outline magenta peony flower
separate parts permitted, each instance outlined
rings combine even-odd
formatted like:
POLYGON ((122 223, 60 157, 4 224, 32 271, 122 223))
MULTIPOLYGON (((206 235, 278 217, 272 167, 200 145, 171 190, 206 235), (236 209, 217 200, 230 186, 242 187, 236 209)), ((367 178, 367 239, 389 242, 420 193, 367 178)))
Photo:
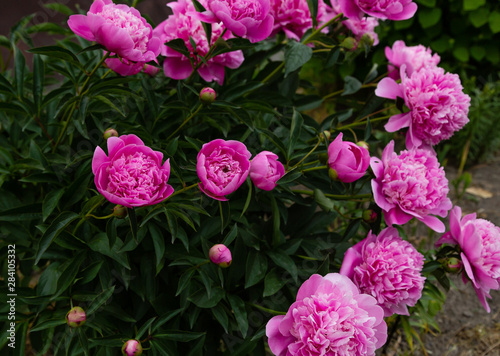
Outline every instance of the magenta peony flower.
POLYGON ((383 20, 387 19, 392 20, 405 20, 413 17, 417 9, 417 5, 411 0, 338 0, 341 10, 347 18, 363 17, 366 14, 383 20))
MULTIPOLYGON (((291 38, 299 41, 308 29, 312 28, 313 24, 307 0, 271 0, 271 14, 274 18, 274 26, 271 35, 274 35, 283 30, 288 38, 291 38)), ((319 0, 317 18, 318 24, 326 22, 336 15, 333 11, 323 0, 319 0)), ((327 28, 322 32, 328 32, 327 28)))
POLYGON ((86 320, 86 313, 81 307, 77 306, 71 309, 66 315, 66 321, 69 326, 73 328, 76 328, 81 326, 85 324, 86 320))
POLYGON ((445 228, 443 222, 434 216, 446 217, 453 204, 447 196, 449 189, 444 170, 440 165, 434 152, 427 149, 420 149, 404 150, 398 156, 394 151, 394 140, 385 147, 381 160, 372 156, 370 164, 375 176, 372 182, 372 190, 376 204, 383 210, 386 223, 390 226, 394 224, 401 225, 406 223, 414 217, 421 221, 437 232, 444 232, 445 228))
POLYGON ((122 347, 122 355, 127 356, 138 356, 142 355, 143 351, 142 345, 139 341, 134 339, 129 339, 122 347))
POLYGON ((111 137, 107 140, 108 156, 99 146, 95 150, 92 163, 92 170, 95 176, 95 183, 98 191, 110 202, 128 207, 136 207, 152 205, 161 202, 174 192, 173 188, 167 184, 170 172, 170 166, 168 158, 162 166, 163 154, 148 147, 136 136, 132 134, 118 137, 111 137))
POLYGON ((281 356, 340 355, 346 356, 355 355, 375 355, 375 350, 385 344, 387 337, 387 326, 383 318, 383 311, 374 298, 366 294, 361 294, 358 289, 348 277, 335 273, 331 273, 323 277, 317 274, 312 275, 299 289, 296 300, 290 307, 286 315, 275 316, 267 323, 266 332, 270 348, 274 355, 281 356))
POLYGON ((121 58, 109 58, 105 60, 106 66, 110 69, 122 76, 128 76, 135 75, 142 71, 150 76, 154 76, 158 73, 160 69, 154 66, 146 64, 145 62, 134 62, 121 58))
POLYGON ((251 154, 243 143, 232 140, 226 141, 219 138, 208 143, 204 144, 197 156, 197 174, 201 181, 199 184, 200 190, 212 198, 217 200, 224 201, 228 200, 225 196, 233 192, 238 189, 248 176, 250 168, 250 160, 251 154))
POLYGON ((253 43, 261 41, 269 37, 273 29, 273 25, 274 21, 273 17, 270 13, 270 0, 207 0, 206 12, 200 13, 194 15, 203 22, 214 23, 222 22, 226 28, 236 36, 246 38, 253 43))
POLYGON ((114 53, 120 57, 135 62, 144 62, 155 61, 160 52, 160 39, 154 36, 152 28, 136 9, 120 4, 115 4, 110 0, 94 0, 87 15, 71 15, 68 21, 68 25, 73 32, 79 36, 89 41, 94 41, 106 47, 107 51, 114 53))
POLYGON ((274 189, 278 183, 276 183, 285 173, 284 165, 278 161, 278 156, 272 152, 266 151, 262 151, 251 160, 250 173, 250 177, 255 186, 263 190, 270 191, 274 189))
POLYGON ((231 251, 223 244, 217 244, 213 246, 212 246, 209 251, 209 257, 212 263, 216 264, 222 268, 226 268, 230 266, 232 262, 232 258, 231 251))
MULTIPOLYGON (((201 61, 199 56, 205 56, 208 52, 210 47, 208 43, 206 35, 201 22, 197 17, 197 13, 192 2, 188 0, 180 0, 166 4, 173 9, 173 14, 155 28, 153 33, 160 38, 162 43, 165 43, 178 38, 183 39, 191 54, 191 59, 196 66, 201 61), (190 37, 196 45, 196 53, 191 43, 190 37)), ((224 68, 226 67, 234 69, 239 67, 244 59, 242 50, 230 52, 221 54, 209 59, 206 64, 204 63, 198 68, 198 72, 203 79, 208 82, 215 81, 222 86, 224 79, 224 68)), ((160 52, 166 57, 163 65, 166 76, 176 80, 180 80, 188 78, 193 70, 193 67, 188 57, 163 44, 160 52)), ((220 37, 224 29, 223 25, 215 22, 212 26, 211 40, 212 44, 220 37)), ((227 39, 234 37, 229 33, 226 33, 222 38, 227 39)))
POLYGON ((384 310, 384 316, 387 317, 393 314, 410 315, 406 306, 414 306, 421 297, 425 279, 421 274, 424 257, 407 241, 401 239, 396 228, 388 227, 381 231, 378 236, 369 232, 366 238, 347 250, 339 273, 352 279, 362 293, 373 296, 384 310))
POLYGON ((432 52, 430 48, 426 48, 422 45, 414 46, 406 46, 403 40, 399 40, 394 42, 392 49, 389 47, 384 48, 386 57, 389 62, 388 69, 388 76, 396 80, 400 79, 400 69, 404 63, 406 67, 405 71, 408 76, 411 76, 413 72, 418 71, 422 68, 436 67, 440 61, 440 56, 437 54, 432 55, 432 52))
POLYGON ((399 97, 403 98, 410 111, 392 116, 384 128, 389 132, 394 132, 405 127, 409 127, 406 139, 406 148, 435 145, 441 141, 450 138, 454 132, 459 130, 469 121, 467 116, 470 103, 470 97, 463 93, 463 88, 457 74, 445 73, 444 69, 437 67, 424 68, 413 73, 409 78, 404 74, 406 65, 401 66, 401 84, 396 83, 393 78, 385 78, 380 81, 375 92, 376 96, 392 99, 399 97))
POLYGON ((328 147, 328 164, 331 169, 335 171, 340 181, 348 183, 356 181, 364 175, 370 163, 370 156, 368 150, 353 143, 348 141, 342 141, 343 135, 341 132, 328 147))
POLYGON ((500 289, 500 228, 486 220, 477 218, 475 213, 466 215, 462 218, 462 211, 460 207, 455 206, 450 213, 449 224, 450 222, 450 231, 444 234, 436 244, 436 248, 444 244, 459 245, 461 252, 461 257, 464 269, 463 276, 464 283, 467 283, 467 277, 470 279, 481 303, 488 313, 490 310, 486 297, 491 299, 489 293, 491 289, 496 290, 500 289))

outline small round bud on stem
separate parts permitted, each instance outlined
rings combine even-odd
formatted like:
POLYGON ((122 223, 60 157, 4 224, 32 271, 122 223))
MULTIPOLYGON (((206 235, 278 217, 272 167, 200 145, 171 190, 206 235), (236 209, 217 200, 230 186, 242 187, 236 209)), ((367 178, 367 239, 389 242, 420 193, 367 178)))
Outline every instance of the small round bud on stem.
POLYGON ((453 257, 449 257, 445 263, 444 268, 447 272, 453 273, 457 273, 461 271, 462 267, 462 263, 459 258, 453 257))
POLYGON ((350 50, 355 49, 357 45, 357 43, 356 39, 351 37, 348 37, 344 39, 340 45, 340 46, 346 48, 344 49, 350 50))
POLYGON ((143 349, 141 343, 137 340, 133 339, 129 339, 122 347, 122 354, 126 356, 138 356, 142 355, 143 349))
POLYGON ((224 245, 222 244, 215 244, 209 251, 209 257, 211 261, 215 264, 216 264, 222 268, 226 268, 230 266, 232 262, 232 258, 230 250, 224 245))
POLYGON ((81 307, 77 306, 71 309, 66 315, 66 320, 68 325, 73 328, 77 328, 81 326, 85 323, 86 319, 86 313, 81 307))
POLYGON ((377 214, 374 210, 370 209, 367 209, 363 211, 362 216, 363 221, 368 222, 366 223, 371 223, 375 222, 377 218, 377 214))
POLYGON ((117 137, 119 136, 117 131, 116 130, 112 128, 109 128, 104 132, 103 137, 105 140, 109 139, 111 137, 117 137))
POLYGON ((200 96, 199 96, 201 103, 205 105, 209 105, 214 102, 216 98, 216 95, 215 90, 209 87, 204 87, 200 92, 200 96))
POLYGON ((359 141, 355 144, 358 146, 367 149, 365 150, 369 150, 369 146, 367 142, 363 141, 359 141))
POLYGON ((331 180, 336 181, 340 180, 339 179, 337 171, 331 168, 329 168, 328 173, 329 176, 331 180))
POLYGON ((331 136, 331 132, 328 130, 324 130, 321 135, 321 137, 326 139, 328 142, 331 136))
POLYGON ((322 164, 326 164, 328 161, 328 154, 326 153, 320 153, 322 154, 318 154, 318 159, 322 164))
POLYGON ((126 217, 128 213, 127 207, 117 204, 113 209, 113 214, 111 214, 117 218, 121 219, 126 217))

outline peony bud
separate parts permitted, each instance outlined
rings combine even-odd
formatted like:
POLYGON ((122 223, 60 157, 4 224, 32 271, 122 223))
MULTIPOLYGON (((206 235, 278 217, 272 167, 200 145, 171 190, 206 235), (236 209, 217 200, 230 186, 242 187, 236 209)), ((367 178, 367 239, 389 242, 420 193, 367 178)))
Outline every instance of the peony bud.
POLYGON ((453 273, 457 273, 461 271, 462 267, 462 263, 459 258, 454 257, 450 257, 446 262, 444 269, 448 272, 453 273))
POLYGON ((209 105, 214 102, 216 98, 216 95, 215 90, 209 87, 205 87, 200 91, 200 95, 199 97, 201 102, 205 105, 209 105))
POLYGON ((117 204, 113 209, 113 211, 112 215, 120 219, 124 218, 127 216, 128 212, 127 207, 117 204))
POLYGON ((142 355, 143 347, 142 349, 141 343, 137 340, 133 339, 129 339, 122 347, 122 354, 126 356, 138 356, 142 355))
POLYGON ((339 179, 338 176, 337 171, 331 168, 329 168, 328 173, 329 176, 331 180, 336 181, 340 180, 339 179))
POLYGON ((111 137, 117 137, 119 136, 117 131, 116 130, 112 128, 109 128, 104 132, 103 137, 105 140, 109 139, 111 137))
POLYGON ((222 244, 215 244, 209 251, 209 257, 212 262, 223 268, 226 268, 230 266, 232 262, 232 258, 230 250, 224 245, 222 244))
POLYGON ((367 150, 369 150, 369 146, 367 142, 363 141, 359 141, 355 144, 358 146, 363 148, 367 150))
POLYGON ((86 313, 81 307, 77 306, 71 309, 66 315, 66 319, 67 323, 70 327, 75 328, 82 326, 85 323, 86 319, 86 313))
POLYGON ((324 137, 327 141, 329 140, 331 136, 331 132, 328 130, 324 130, 321 135, 323 139, 324 137))
POLYGON ((353 143, 348 141, 343 141, 343 135, 341 132, 328 147, 328 153, 329 157, 328 164, 331 168, 330 173, 330 178, 335 180, 335 178, 345 183, 351 183, 361 178, 365 173, 370 163, 370 156, 368 150, 353 143), (334 170, 335 174, 332 176, 334 170))
POLYGON ((318 159, 322 164, 326 164, 328 161, 328 154, 326 153, 320 153, 322 154, 318 154, 318 159))
POLYGON ((370 209, 368 209, 363 211, 362 216, 363 221, 368 222, 366 223, 371 223, 375 222, 377 218, 377 214, 374 210, 370 209))
POLYGON ((351 37, 348 37, 344 39, 340 45, 342 47, 346 48, 347 50, 351 50, 356 48, 357 47, 357 43, 356 39, 351 37))
POLYGON ((251 160, 250 171, 249 175, 255 186, 263 190, 270 191, 275 188, 279 179, 285 174, 285 170, 283 164, 278 161, 278 156, 272 152, 266 151, 262 151, 251 160))

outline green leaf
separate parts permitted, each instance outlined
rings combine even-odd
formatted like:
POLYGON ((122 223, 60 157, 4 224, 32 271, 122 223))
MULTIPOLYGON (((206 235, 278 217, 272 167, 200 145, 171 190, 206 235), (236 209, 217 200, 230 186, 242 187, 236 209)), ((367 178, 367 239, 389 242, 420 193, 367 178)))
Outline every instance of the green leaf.
POLYGON ((310 12, 313 25, 313 28, 316 28, 318 24, 317 22, 318 6, 318 0, 307 0, 308 5, 310 12))
POLYGON ((42 207, 42 219, 45 223, 45 221, 55 209, 64 192, 64 188, 62 188, 55 190, 51 190, 45 197, 42 207))
POLYGON ((39 55, 33 55, 33 95, 36 112, 36 114, 39 118, 40 114, 40 110, 42 101, 42 97, 44 84, 44 64, 42 60, 39 55))
POLYGON ((251 251, 248 255, 246 264, 245 283, 245 288, 248 288, 256 284, 264 278, 267 271, 268 266, 268 262, 266 257, 261 253, 256 252, 258 251, 251 251))
POLYGON ((241 38, 231 38, 233 39, 224 40, 225 45, 223 46, 218 45, 213 52, 212 57, 211 55, 212 58, 220 54, 241 50, 254 47, 254 46, 249 40, 241 38))
POLYGON ((179 278, 177 290, 175 296, 177 296, 181 294, 184 289, 188 286, 190 282, 192 277, 196 270, 191 268, 187 270, 186 270, 179 278))
POLYGON ((88 339, 84 331, 84 329, 80 328, 77 330, 80 346, 81 345, 84 355, 87 356, 89 355, 89 350, 88 339))
POLYGON ((229 332, 229 319, 224 308, 220 305, 216 305, 215 307, 211 309, 212 313, 223 328, 226 334, 230 333, 229 332))
POLYGON ((293 152, 295 148, 296 143, 300 136, 301 131, 304 121, 302 116, 299 111, 295 110, 295 108, 294 107, 293 111, 290 130, 289 143, 288 149, 287 153, 288 153, 287 157, 291 157, 293 152))
POLYGON ((104 290, 99 294, 98 294, 89 306, 86 311, 87 316, 88 316, 94 313, 109 300, 114 292, 115 288, 115 286, 114 285, 109 288, 105 290, 104 290))
POLYGON ((53 319, 45 320, 39 323, 34 327, 30 329, 30 333, 39 331, 65 324, 66 324, 66 320, 64 318, 61 318, 57 319, 53 319))
POLYGON ((177 38, 175 39, 165 43, 165 45, 174 50, 184 55, 188 58, 190 58, 190 52, 185 43, 183 39, 177 38))
POLYGON ((177 330, 173 331, 167 331, 166 333, 153 335, 153 339, 162 339, 183 342, 189 342, 197 339, 205 335, 207 333, 201 332, 192 332, 177 330))
POLYGON ((474 11, 469 14, 469 19, 474 27, 478 28, 482 26, 488 22, 489 14, 489 12, 487 8, 483 7, 478 9, 474 11))
POLYGON ((298 272, 297 267, 295 263, 291 257, 281 250, 274 251, 266 251, 267 255, 272 259, 275 264, 282 268, 290 274, 296 283, 298 282, 298 272))
POLYGON ((278 273, 276 268, 273 268, 266 276, 264 282, 264 286, 263 297, 267 297, 273 295, 279 291, 287 282, 287 279, 283 277, 284 272, 278 273))
POLYGON ((465 11, 469 11, 477 9, 482 6, 486 4, 486 0, 463 0, 463 8, 465 11))
POLYGON ((94 251, 111 258, 130 271, 131 268, 128 261, 127 254, 124 252, 119 252, 123 245, 122 239, 117 239, 115 244, 110 249, 108 238, 106 233, 99 233, 93 238, 88 242, 88 246, 94 251))
POLYGON ((436 0, 416 0, 417 3, 428 7, 435 7, 436 5, 436 0))
POLYGON ((315 200, 318 204, 323 210, 328 212, 333 210, 334 208, 334 202, 331 198, 326 197, 322 191, 318 189, 314 189, 314 196, 315 200))
MULTIPOLYGON (((210 23, 202 22, 202 25, 204 29, 206 35, 208 47, 212 44, 211 37, 212 28, 212 24, 210 23)), ((197 0, 193 0, 193 4, 197 12, 202 12, 206 11, 206 10, 202 4, 197 0)))
POLYGON ((230 294, 228 297, 230 304, 239 328, 242 334, 243 338, 247 338, 246 337, 248 330, 248 318, 246 310, 244 301, 239 297, 235 295, 230 294))
POLYGON ((17 96, 21 99, 24 95, 23 90, 24 92, 24 76, 25 62, 25 58, 22 52, 19 48, 16 47, 14 51, 16 53, 14 54, 15 60, 15 80, 17 92, 17 96))
POLYGON ((425 9, 420 9, 417 13, 419 22, 424 29, 431 27, 435 25, 440 21, 442 13, 442 10, 439 8, 434 8, 430 9, 424 8, 425 9))
POLYGON ((143 336, 147 330, 153 323, 157 318, 158 317, 152 317, 142 325, 142 326, 137 333, 135 337, 135 339, 140 340, 143 336))
POLYGON ((494 11, 489 15, 488 20, 491 31, 495 34, 499 32, 500 32, 500 13, 496 11, 494 11))
POLYGON ((467 47, 463 46, 458 46, 453 49, 453 54, 455 58, 463 62, 468 62, 469 60, 469 51, 467 47))
POLYGON ((75 278, 79 270, 80 266, 86 257, 86 253, 80 253, 70 260, 66 261, 61 267, 62 272, 58 280, 57 285, 57 293, 50 299, 53 300, 63 293, 71 284, 75 282, 75 278))
POLYGON ((74 64, 78 66, 79 68, 83 69, 83 68, 77 57, 70 51, 62 47, 56 46, 46 46, 42 47, 39 47, 28 50, 30 52, 34 54, 38 54, 48 56, 48 57, 60 59, 74 64))
POLYGON ((313 53, 312 48, 302 43, 298 42, 294 40, 290 40, 287 44, 285 48, 285 78, 292 72, 300 68, 312 58, 313 53))
POLYGON ((227 234, 222 242, 223 245, 229 246, 234 240, 237 236, 238 232, 238 225, 235 223, 228 234, 227 234))
POLYGON ((183 309, 175 309, 177 310, 170 311, 164 314, 159 318, 158 318, 154 324, 151 329, 152 334, 153 333, 159 328, 183 311, 183 309))
POLYGON ((36 253, 34 265, 38 264, 39 261, 44 253, 56 237, 72 222, 80 216, 74 212, 70 212, 62 212, 51 224, 41 237, 37 253, 36 253))
POLYGON ((212 292, 209 298, 207 294, 205 288, 199 290, 190 296, 188 299, 190 301, 200 308, 211 308, 215 307, 224 296, 225 291, 219 287, 212 289, 212 292))
POLYGON ((341 95, 342 96, 353 94, 360 90, 362 86, 362 83, 356 78, 350 76, 346 76, 344 79, 345 83, 344 85, 344 89, 341 95))
POLYGON ((153 243, 155 252, 156 260, 156 274, 158 274, 163 266, 162 260, 165 252, 165 240, 163 235, 160 229, 157 225, 153 223, 154 224, 149 224, 149 229, 150 233, 153 243))
POLYGON ((55 11, 68 16, 73 14, 73 12, 70 8, 65 5, 61 3, 55 2, 51 3, 45 4, 42 5, 47 8, 55 11))

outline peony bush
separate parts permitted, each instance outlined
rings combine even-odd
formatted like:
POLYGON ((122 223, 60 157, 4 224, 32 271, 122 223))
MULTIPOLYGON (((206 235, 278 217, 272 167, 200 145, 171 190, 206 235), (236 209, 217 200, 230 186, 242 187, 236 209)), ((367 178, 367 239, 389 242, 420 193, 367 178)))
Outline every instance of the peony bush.
POLYGON ((0 42, 10 53, 0 77, 0 242, 7 262, 2 264, 0 289, 15 300, 15 312, 4 302, 1 352, 51 355, 374 355, 389 346, 399 326, 403 327, 410 346, 418 332, 439 328, 432 319, 443 304, 451 273, 459 274, 473 287, 487 312, 490 291, 500 289, 500 229, 490 222, 462 212, 449 195, 449 182, 434 146, 466 126, 470 101, 457 75, 438 67, 441 58, 422 45, 386 44, 386 65, 370 67, 371 50, 379 44, 378 29, 387 22, 412 18, 418 10, 413 1, 179 0, 167 3, 173 13, 156 25, 136 9, 137 1, 96 0, 79 14, 62 4, 45 5, 67 16, 65 23, 30 24, 30 17, 21 20, 0 42), (36 47, 31 38, 41 32, 58 33, 53 45, 36 47), (414 228, 429 232, 429 247, 415 244, 414 228), (322 73, 319 79, 310 74, 311 66, 322 73))

